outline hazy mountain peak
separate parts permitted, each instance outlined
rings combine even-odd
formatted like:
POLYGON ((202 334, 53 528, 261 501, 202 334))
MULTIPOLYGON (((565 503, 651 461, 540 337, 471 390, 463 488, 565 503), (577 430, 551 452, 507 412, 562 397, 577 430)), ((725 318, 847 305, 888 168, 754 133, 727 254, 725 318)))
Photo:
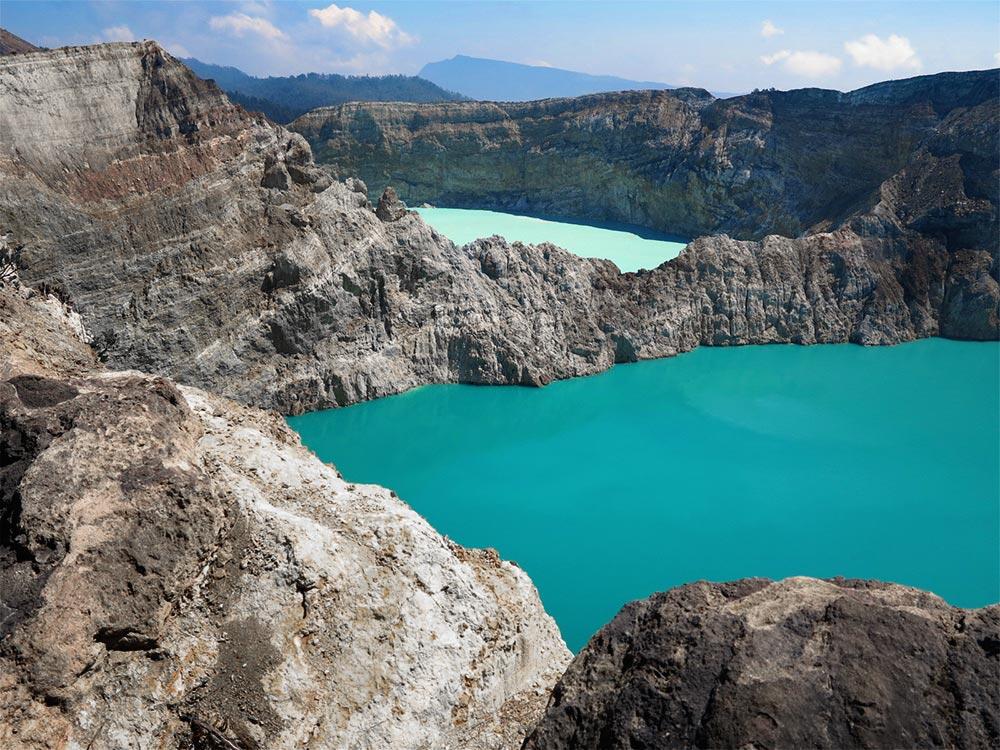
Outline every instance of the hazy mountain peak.
POLYGON ((523 101, 559 97, 570 97, 593 93, 637 89, 669 89, 674 87, 663 82, 637 81, 610 75, 596 75, 541 65, 534 65, 461 55, 456 55, 450 59, 429 63, 422 68, 418 75, 444 88, 478 100, 523 101))

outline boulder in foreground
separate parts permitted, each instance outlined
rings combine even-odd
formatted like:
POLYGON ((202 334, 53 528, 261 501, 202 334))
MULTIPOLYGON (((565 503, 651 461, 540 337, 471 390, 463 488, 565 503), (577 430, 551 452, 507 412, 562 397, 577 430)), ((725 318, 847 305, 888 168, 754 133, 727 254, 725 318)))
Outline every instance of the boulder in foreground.
POLYGON ((775 582, 755 578, 720 584, 701 582, 683 586, 628 605, 578 655, 554 690, 546 714, 524 746, 525 750, 665 748, 991 748, 1000 742, 1000 604, 977 610, 955 609, 933 594, 893 584, 838 579, 793 578, 775 582))

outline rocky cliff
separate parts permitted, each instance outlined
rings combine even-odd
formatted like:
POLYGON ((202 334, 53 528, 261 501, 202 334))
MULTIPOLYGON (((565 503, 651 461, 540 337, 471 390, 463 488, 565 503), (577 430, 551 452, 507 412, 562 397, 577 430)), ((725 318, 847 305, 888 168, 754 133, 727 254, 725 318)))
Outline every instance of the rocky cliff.
POLYGON ((251 409, 160 377, 102 368, 80 336, 79 319, 54 296, 10 284, 0 287, 0 742, 3 748, 229 748, 514 748, 537 719, 569 655, 526 574, 488 550, 468 550, 443 538, 390 491, 348 483, 304 448, 278 415, 251 409))
POLYGON ((956 240, 954 247, 993 248, 997 230, 997 133, 1000 107, 1000 72, 994 71, 948 73, 880 84, 845 94, 826 90, 765 91, 718 101, 702 89, 635 91, 518 103, 471 102, 424 105, 354 103, 307 113, 289 126, 309 139, 318 159, 346 174, 358 175, 377 190, 391 182, 404 200, 462 207, 493 208, 630 223, 689 237, 721 232, 749 240, 775 233, 790 237, 837 228, 879 204, 888 183, 922 204, 921 210, 900 215, 902 225, 956 240), (950 237, 967 229, 975 223, 976 236, 950 237))
POLYGON ((630 604, 589 642, 557 685, 543 720, 524 745, 525 750, 716 748, 992 748, 1000 742, 1000 604, 978 610, 958 610, 926 592, 877 582, 796 578, 774 583, 757 578, 723 584, 695 583, 630 604))
MULTIPOLYGON (((581 259, 552 246, 527 247, 492 238, 459 249, 407 212, 375 213, 360 182, 335 183, 315 165, 305 140, 231 104, 215 86, 198 79, 153 42, 71 48, 0 58, 0 224, 25 248, 22 274, 27 281, 59 289, 81 314, 107 364, 161 374, 238 400, 292 413, 373 398, 431 382, 543 384, 553 379, 597 372, 616 362, 671 355, 697 346, 769 342, 828 342, 891 343, 928 335, 997 338, 997 248, 979 246, 992 225, 993 202, 966 197, 972 183, 955 172, 979 158, 924 155, 915 172, 902 171, 882 184, 876 206, 835 231, 791 239, 771 235, 755 242, 708 236, 692 243, 681 257, 648 274, 622 274, 609 262, 581 259)), ((965 144, 971 127, 984 154, 993 137, 977 118, 996 107, 988 103, 950 116, 952 138, 965 144)), ((666 112, 694 106, 703 95, 681 91, 663 105, 666 112)), ((595 135, 609 119, 591 114, 595 135)))
MULTIPOLYGON (((779 341, 888 343, 936 333, 970 338, 996 338, 997 316, 996 250, 976 245, 985 224, 983 204, 967 199, 969 159, 928 152, 879 186, 879 202, 835 231, 757 241, 705 236, 679 258, 645 274, 620 274, 610 262, 583 260, 553 246, 511 245, 494 237, 458 249, 385 192, 375 209, 359 181, 335 182, 314 165, 307 142, 231 104, 152 42, 32 52, 0 58, 0 230, 24 247, 20 267, 33 289, 8 281, 0 291, 0 746, 101 748, 192 746, 201 750, 299 747, 515 747, 541 712, 548 688, 569 657, 526 576, 493 553, 467 550, 444 540, 389 491, 345 483, 332 467, 316 462, 278 416, 232 402, 227 396, 289 412, 370 398, 431 381, 536 384, 697 346, 779 341)), ((881 641, 879 668, 891 662, 936 670, 927 691, 956 701, 913 709, 945 738, 984 736, 974 716, 948 719, 959 699, 987 724, 997 712, 977 702, 981 661, 969 639, 995 660, 995 641, 977 636, 994 611, 962 616, 919 594, 881 595, 849 626, 814 644, 817 650, 866 645, 857 631, 879 627, 885 614, 899 638, 881 641)), ((746 672, 771 665, 769 643, 791 665, 789 674, 814 688, 814 675, 799 669, 798 624, 810 625, 816 600, 803 588, 778 607, 751 599, 755 583, 708 594, 697 621, 681 621, 684 644, 697 652, 699 623, 714 623, 723 599, 746 598, 746 629, 763 639, 746 672), (769 612, 792 612, 773 645, 762 625, 769 612)), ((579 699, 581 705, 600 706, 599 685, 573 693, 574 670, 531 741, 558 744, 569 721, 587 716, 557 710, 579 699)), ((759 736, 740 717, 749 698, 720 689, 714 716, 734 716, 732 731, 759 736)), ((654 693, 641 718, 675 714, 654 693)), ((721 626, 703 641, 725 653, 731 632, 721 626)), ((958 114, 949 137, 966 144, 968 129, 958 114)), ((700 694, 720 673, 676 689, 700 694)), ((729 739, 728 718, 713 726, 712 742, 729 739)), ((673 642, 651 616, 653 641, 673 642)), ((613 655, 618 624, 603 632, 613 655)))

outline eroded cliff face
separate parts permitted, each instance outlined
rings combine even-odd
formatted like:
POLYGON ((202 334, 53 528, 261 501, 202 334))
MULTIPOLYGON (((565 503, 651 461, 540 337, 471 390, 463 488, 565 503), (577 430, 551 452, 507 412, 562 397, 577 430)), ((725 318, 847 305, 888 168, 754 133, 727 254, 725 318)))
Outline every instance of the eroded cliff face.
MULTIPOLYGON (((953 205, 980 225, 979 243, 962 247, 993 248, 997 224, 997 133, 1000 96, 998 71, 942 74, 880 84, 845 94, 826 90, 766 91, 719 101, 703 90, 635 91, 517 103, 473 102, 433 104, 357 103, 318 109, 299 118, 289 127, 307 137, 318 159, 346 175, 358 175, 377 190, 392 183, 406 202, 526 211, 550 215, 626 222, 690 237, 721 232, 743 239, 758 239, 773 233, 791 237, 837 228, 873 208, 885 181, 902 182, 916 170, 932 181, 922 192, 953 205)), ((953 222, 925 215, 922 222, 905 215, 900 223, 930 234, 951 232, 953 222)))
POLYGON ((526 574, 488 550, 468 550, 444 539, 388 489, 350 484, 304 448, 280 418, 149 374, 105 371, 78 335, 72 312, 54 297, 9 285, 0 289, 0 669, 0 746, 14 748, 192 747, 197 748, 516 748, 544 708, 547 693, 570 657, 526 574))
POLYGON ((890 748, 932 747, 993 748, 1000 739, 1000 604, 974 611, 953 608, 934 595, 897 585, 868 581, 796 578, 775 582, 755 578, 725 584, 694 583, 627 605, 575 659, 555 689, 544 718, 525 743, 524 750, 570 750, 644 748, 890 748))
MULTIPOLYGON (((611 263, 581 259, 552 246, 527 247, 492 238, 459 249, 399 207, 376 216, 360 182, 334 183, 314 165, 306 141, 230 104, 214 86, 199 80, 152 42, 66 49, 0 58, 0 215, 6 231, 26 245, 23 274, 27 280, 63 288, 95 337, 95 347, 110 365, 154 372, 243 401, 294 413, 382 396, 429 382, 542 384, 556 378, 595 373, 618 361, 669 355, 700 345, 789 341, 889 343, 938 334, 967 338, 997 338, 997 250, 976 248, 989 223, 985 204, 959 200, 973 182, 958 177, 966 157, 938 156, 929 145, 917 171, 903 171, 882 185, 876 207, 836 231, 793 240, 772 236, 758 242, 737 242, 723 236, 699 239, 674 261, 648 274, 620 274, 611 263), (954 229, 950 235, 917 232, 906 224, 943 222, 954 229)), ((968 130, 976 130, 976 154, 988 158, 992 135, 969 109, 935 137, 969 143, 968 130)), ((703 104, 698 92, 680 92, 657 105, 665 122, 703 104)), ((592 134, 577 133, 581 143, 617 120, 590 97, 592 134)), ((632 120, 650 120, 649 110, 636 106, 632 120)), ((572 103, 532 104, 542 112, 572 103)))

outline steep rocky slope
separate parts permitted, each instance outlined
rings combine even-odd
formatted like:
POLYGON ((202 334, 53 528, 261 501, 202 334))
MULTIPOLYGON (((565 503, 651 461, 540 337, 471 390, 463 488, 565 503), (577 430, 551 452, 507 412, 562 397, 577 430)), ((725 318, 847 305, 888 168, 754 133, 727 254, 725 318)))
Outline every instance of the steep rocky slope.
POLYGON ((947 205, 901 217, 903 224, 935 236, 954 233, 956 224, 976 223, 978 235, 964 239, 957 246, 990 248, 997 232, 997 129, 1000 124, 1000 73, 996 71, 948 73, 880 84, 845 94, 827 90, 765 91, 719 101, 703 90, 635 91, 518 103, 475 102, 410 105, 391 103, 354 103, 307 113, 289 126, 309 139, 319 161, 328 163, 344 174, 357 175, 377 190, 392 183, 404 200, 466 207, 512 209, 553 215, 627 222, 690 237, 721 231, 748 240, 774 233, 790 236, 835 228, 874 207, 887 180, 913 198, 947 205), (919 171, 921 185, 909 184, 919 171))
POLYGON ((304 448, 279 417, 136 371, 107 372, 79 336, 78 320, 57 298, 20 287, 0 287, 0 746, 7 748, 85 748, 115 750, 125 747, 262 748, 513 748, 537 719, 569 655, 526 574, 488 550, 466 550, 445 539, 387 489, 349 484, 304 448))
POLYGON ((30 52, 38 51, 40 48, 0 27, 0 55, 22 54, 30 52))
POLYGON ((724 584, 694 583, 627 605, 577 656, 553 692, 545 717, 524 745, 525 750, 713 748, 993 748, 1000 742, 1000 604, 978 610, 958 610, 931 594, 900 586, 875 582, 797 578, 774 583, 756 578, 724 584))
POLYGON ((965 247, 991 226, 974 202, 966 202, 950 162, 928 154, 924 170, 884 184, 879 205, 848 227, 795 240, 771 235, 756 243, 709 236, 692 243, 681 257, 648 274, 622 274, 609 262, 584 260, 552 246, 525 247, 493 238, 460 249, 399 207, 376 214, 357 180, 333 184, 314 164, 306 141, 230 104, 215 86, 199 80, 152 42, 63 49, 0 59, 0 224, 25 246, 23 276, 59 289, 74 302, 108 364, 153 372, 239 400, 291 413, 372 398, 430 382, 537 383, 604 370, 615 362, 675 354, 697 346, 769 342, 830 342, 891 343, 936 334, 968 338, 998 337, 996 248, 965 247), (909 228, 902 214, 933 227, 945 222, 956 228, 954 240, 909 228), (949 189, 913 190, 912 182, 949 189))

